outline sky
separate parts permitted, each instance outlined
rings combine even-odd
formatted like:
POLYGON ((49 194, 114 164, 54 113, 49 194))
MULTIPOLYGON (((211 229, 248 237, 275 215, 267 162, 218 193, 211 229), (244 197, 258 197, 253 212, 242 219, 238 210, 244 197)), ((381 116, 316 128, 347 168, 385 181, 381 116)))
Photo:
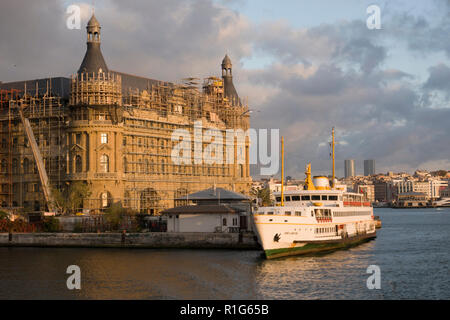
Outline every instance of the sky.
MULTIPOLYGON (((376 159, 376 172, 450 169, 450 105, 450 0, 411 1, 319 0, 314 1, 292 0, 269 1, 255 0, 146 0, 139 1, 95 0, 95 14, 102 26, 102 52, 110 69, 161 80, 176 82, 188 76, 201 78, 220 74, 220 63, 226 52, 232 60, 235 86, 241 97, 247 97, 251 111, 251 127, 256 128, 278 128, 285 139, 286 175, 302 178, 306 163, 311 162, 314 175, 330 173, 329 146, 331 127, 336 129, 336 167, 338 176, 343 176, 344 159, 355 159, 356 174, 363 174, 363 159, 376 159), (381 29, 368 29, 366 23, 368 16, 366 10, 369 5, 379 5, 381 16, 381 29)), ((2 82, 57 76, 69 76, 78 70, 85 52, 85 26, 92 12, 92 2, 75 2, 64 0, 2 0, 0 15, 0 78, 2 82), (82 11, 81 29, 68 29, 66 8, 72 4, 80 5, 82 11)))

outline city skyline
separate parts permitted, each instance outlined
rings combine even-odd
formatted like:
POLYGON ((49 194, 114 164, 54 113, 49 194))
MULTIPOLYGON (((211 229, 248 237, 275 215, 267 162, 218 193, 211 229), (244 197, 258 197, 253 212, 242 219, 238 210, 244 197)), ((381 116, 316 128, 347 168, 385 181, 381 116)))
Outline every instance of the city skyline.
MULTIPOLYGON (((446 120, 450 115, 447 105, 450 74, 449 51, 444 37, 448 32, 449 3, 445 1, 418 3, 380 1, 382 29, 370 31, 366 26, 366 7, 372 3, 350 1, 338 5, 330 1, 320 1, 316 5, 290 0, 282 6, 267 1, 260 5, 254 1, 197 1, 137 2, 125 5, 117 0, 96 2, 96 14, 108 30, 103 34, 105 58, 114 70, 125 70, 138 75, 172 81, 189 76, 203 77, 215 70, 218 60, 227 52, 235 64, 236 88, 258 112, 251 114, 251 126, 257 128, 279 128, 285 137, 286 155, 286 175, 301 176, 306 163, 311 162, 314 174, 331 172, 328 145, 331 127, 336 127, 336 164, 348 159, 377 159, 378 172, 449 169, 449 150, 443 147, 450 132, 446 120), (333 8, 331 18, 324 8, 333 8)), ((5 4, 1 11, 0 34, 9 47, 2 47, 1 77, 2 82, 55 76, 68 76, 76 71, 83 51, 79 44, 84 38, 84 30, 68 30, 66 25, 68 1, 47 0, 37 3, 18 1, 5 4), (21 25, 11 30, 10 25, 21 25)), ((86 23, 92 10, 90 2, 78 2, 82 9, 82 26, 86 23)), ((337 166, 337 175, 343 175, 343 167, 337 166)))

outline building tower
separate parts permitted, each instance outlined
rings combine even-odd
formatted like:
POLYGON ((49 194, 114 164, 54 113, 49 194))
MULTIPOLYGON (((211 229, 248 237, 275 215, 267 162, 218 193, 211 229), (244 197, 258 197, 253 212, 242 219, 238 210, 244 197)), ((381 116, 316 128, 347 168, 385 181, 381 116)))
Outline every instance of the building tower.
POLYGON ((100 39, 100 33, 101 27, 99 23, 94 14, 93 14, 86 27, 87 31, 87 49, 83 60, 78 71, 79 74, 85 72, 85 73, 100 72, 108 72, 108 69, 102 54, 100 47, 101 42, 100 39))
POLYGON ((221 65, 222 67, 222 75, 224 86, 224 93, 225 97, 229 100, 232 105, 239 105, 240 103, 239 97, 233 83, 232 74, 232 66, 231 59, 227 56, 229 55, 225 55, 221 65))
POLYGON ((364 160, 364 176, 374 175, 375 173, 375 160, 371 159, 369 160, 364 160))
POLYGON ((352 159, 348 160, 345 160, 345 178, 347 178, 355 176, 355 173, 354 160, 352 159))
POLYGON ((100 25, 93 14, 87 25, 87 50, 78 72, 72 76, 70 100, 69 99, 70 120, 67 130, 67 170, 68 182, 82 181, 88 184, 92 193, 90 199, 85 199, 84 207, 99 209, 107 208, 113 201, 117 201, 123 197, 122 169, 122 158, 119 154, 123 137, 123 129, 122 88, 120 75, 109 72, 100 48, 100 25))

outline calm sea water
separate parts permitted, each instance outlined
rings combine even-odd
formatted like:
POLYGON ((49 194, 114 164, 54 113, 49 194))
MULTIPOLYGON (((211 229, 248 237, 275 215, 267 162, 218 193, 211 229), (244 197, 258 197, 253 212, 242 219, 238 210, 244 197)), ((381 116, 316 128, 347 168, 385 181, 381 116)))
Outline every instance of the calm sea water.
POLYGON ((353 248, 315 256, 293 257, 269 261, 262 259, 259 251, 206 250, 94 249, 14 248, 0 248, 0 299, 212 299, 450 299, 450 208, 442 209, 415 209, 409 210, 375 209, 375 213, 382 218, 383 228, 379 230, 377 239, 353 248), (66 268, 70 265, 77 265, 81 268, 82 288, 78 291, 69 291, 66 286, 66 268), (366 272, 368 265, 379 265, 381 272, 381 289, 369 290, 365 283, 369 276, 366 272))

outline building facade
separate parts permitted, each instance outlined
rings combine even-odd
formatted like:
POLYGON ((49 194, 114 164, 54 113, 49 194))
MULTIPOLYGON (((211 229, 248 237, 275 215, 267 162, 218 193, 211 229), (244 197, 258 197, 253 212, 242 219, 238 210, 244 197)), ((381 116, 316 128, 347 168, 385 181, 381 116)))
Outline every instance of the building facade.
POLYGON ((246 194, 250 191, 251 181, 249 169, 249 138, 244 134, 249 127, 249 108, 239 97, 233 84, 231 59, 226 55, 222 62, 222 77, 208 77, 201 84, 197 79, 189 78, 179 85, 109 70, 100 48, 101 25, 93 15, 87 26, 87 51, 78 71, 71 79, 57 78, 25 81, 13 83, 0 83, 2 95, 0 102, 1 142, 1 172, 0 179, 2 190, 0 201, 3 207, 20 208, 28 212, 46 210, 46 204, 35 159, 18 114, 20 107, 31 124, 52 188, 63 189, 77 181, 89 186, 91 196, 83 200, 82 210, 97 214, 115 202, 141 213, 156 215, 164 209, 179 205, 177 199, 190 193, 208 188, 214 185, 246 194), (225 138, 230 130, 237 134, 230 139, 225 138), (208 160, 204 162, 206 152, 208 160))

